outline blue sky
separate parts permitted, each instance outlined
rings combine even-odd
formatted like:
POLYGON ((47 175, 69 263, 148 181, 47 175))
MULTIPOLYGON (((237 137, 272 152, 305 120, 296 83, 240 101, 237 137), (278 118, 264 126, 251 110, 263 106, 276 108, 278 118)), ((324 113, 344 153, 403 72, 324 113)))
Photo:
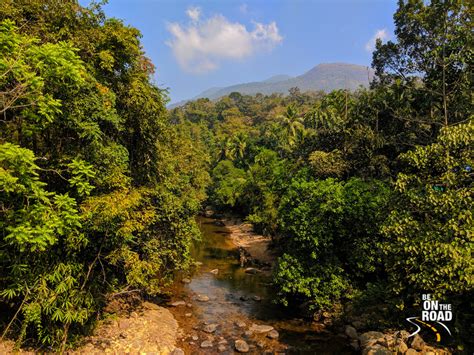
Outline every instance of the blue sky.
POLYGON ((278 1, 250 0, 235 1, 231 0, 211 1, 133 0, 111 0, 104 8, 107 16, 120 18, 126 23, 139 29, 143 35, 142 41, 145 51, 157 68, 155 79, 159 87, 169 87, 171 102, 190 98, 211 87, 224 86, 245 82, 262 80, 277 74, 300 75, 319 63, 344 62, 365 65, 371 65, 371 46, 376 36, 386 40, 393 38, 393 14, 396 9, 396 0, 282 0, 278 1))

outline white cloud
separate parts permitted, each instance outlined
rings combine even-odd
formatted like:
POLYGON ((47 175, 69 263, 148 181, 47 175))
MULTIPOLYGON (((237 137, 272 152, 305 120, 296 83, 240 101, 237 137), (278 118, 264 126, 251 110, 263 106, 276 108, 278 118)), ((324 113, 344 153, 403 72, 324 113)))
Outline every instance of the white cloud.
POLYGON ((264 24, 255 22, 252 31, 248 30, 243 24, 236 22, 231 22, 222 15, 216 15, 200 22, 200 9, 190 8, 186 11, 192 21, 185 26, 175 22, 168 24, 167 28, 172 37, 167 43, 171 48, 180 66, 185 70, 192 73, 204 73, 217 69, 222 60, 238 60, 246 58, 259 52, 272 49, 283 40, 275 22, 264 24))
POLYGON ((201 13, 201 9, 198 7, 189 7, 186 12, 186 13, 191 20, 196 22, 199 20, 201 13))
POLYGON ((389 35, 386 29, 384 28, 385 29, 380 29, 376 31, 374 35, 370 38, 368 42, 366 43, 365 48, 368 52, 372 52, 375 48, 375 44, 377 39, 381 39, 383 41, 389 38, 389 35))

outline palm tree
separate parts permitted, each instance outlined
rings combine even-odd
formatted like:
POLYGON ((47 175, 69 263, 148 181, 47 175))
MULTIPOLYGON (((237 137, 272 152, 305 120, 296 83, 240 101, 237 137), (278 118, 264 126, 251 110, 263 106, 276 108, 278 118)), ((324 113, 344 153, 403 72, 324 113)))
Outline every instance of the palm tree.
POLYGON ((296 139, 298 135, 299 131, 304 131, 305 127, 304 126, 304 122, 303 118, 298 116, 298 113, 296 107, 292 105, 288 105, 286 111, 284 115, 279 115, 278 118, 288 135, 288 142, 290 146, 294 145, 296 143, 296 139))

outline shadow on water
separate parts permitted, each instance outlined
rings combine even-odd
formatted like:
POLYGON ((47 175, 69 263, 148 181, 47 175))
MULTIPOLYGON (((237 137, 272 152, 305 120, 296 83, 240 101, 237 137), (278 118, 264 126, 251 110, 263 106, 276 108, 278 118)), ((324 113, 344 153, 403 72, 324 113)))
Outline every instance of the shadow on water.
POLYGON ((195 243, 192 249, 192 255, 196 261, 201 262, 202 266, 193 275, 190 283, 184 288, 195 294, 203 294, 209 297, 210 301, 197 304, 196 315, 200 322, 216 323, 220 325, 220 335, 235 338, 241 336, 242 330, 237 330, 234 323, 237 319, 243 321, 248 325, 252 323, 267 324, 272 325, 280 334, 279 342, 287 347, 286 353, 299 354, 353 354, 345 339, 323 330, 316 324, 299 319, 289 309, 280 307, 272 302, 274 291, 271 286, 271 277, 270 273, 247 274, 239 265, 237 249, 228 236, 230 231, 224 227, 216 225, 215 221, 208 218, 200 217, 198 221, 202 234, 202 240, 195 243), (218 269, 218 273, 214 275, 208 271, 218 269))

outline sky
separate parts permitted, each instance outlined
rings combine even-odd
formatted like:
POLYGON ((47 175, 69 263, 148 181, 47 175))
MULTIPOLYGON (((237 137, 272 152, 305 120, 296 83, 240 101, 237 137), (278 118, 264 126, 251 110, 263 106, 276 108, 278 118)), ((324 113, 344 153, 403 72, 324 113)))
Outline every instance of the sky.
MULTIPOLYGON (((376 37, 386 41, 394 38, 393 14, 396 9, 396 0, 241 0, 199 1, 169 0, 110 0, 103 8, 107 16, 121 19, 128 25, 138 28, 142 34, 142 43, 146 54, 156 66, 155 83, 162 88, 168 88, 171 103, 190 98, 209 88, 229 86, 240 83, 264 80, 274 75, 285 74, 293 76, 300 75, 321 63, 343 62, 369 66, 376 37)), ((87 5, 88 0, 82 0, 80 4, 87 5)))

